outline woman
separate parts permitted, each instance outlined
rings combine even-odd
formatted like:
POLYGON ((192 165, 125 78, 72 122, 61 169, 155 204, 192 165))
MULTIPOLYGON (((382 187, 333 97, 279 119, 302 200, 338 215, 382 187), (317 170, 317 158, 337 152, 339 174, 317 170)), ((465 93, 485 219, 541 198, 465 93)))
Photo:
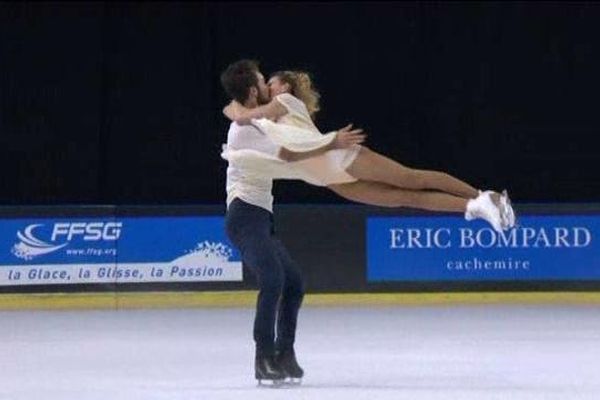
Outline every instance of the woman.
MULTIPOLYGON (((412 169, 358 144, 353 145, 348 148, 331 150, 309 159, 299 160, 298 153, 321 149, 332 144, 336 135, 336 131, 323 135, 313 123, 313 117, 319 110, 319 95, 315 90, 307 73, 294 71, 283 71, 273 74, 268 83, 272 100, 267 104, 251 110, 234 101, 222 110, 228 118, 240 124, 252 123, 273 141, 286 149, 279 164, 272 160, 274 166, 285 162, 285 173, 274 168, 274 178, 298 178, 315 185, 325 186, 346 199, 372 205, 388 207, 409 207, 435 211, 464 213, 466 220, 482 218, 488 221, 497 232, 514 226, 515 218, 506 190, 501 194, 491 191, 480 191, 466 183, 443 172, 412 169)), ((243 161, 246 155, 242 155, 237 161, 243 161)))

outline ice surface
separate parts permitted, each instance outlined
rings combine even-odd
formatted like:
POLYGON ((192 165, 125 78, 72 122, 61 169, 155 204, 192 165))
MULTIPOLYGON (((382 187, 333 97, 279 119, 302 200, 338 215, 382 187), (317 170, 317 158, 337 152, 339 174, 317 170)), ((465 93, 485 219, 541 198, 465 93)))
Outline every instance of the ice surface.
POLYGON ((273 389, 258 388, 253 377, 252 309, 130 310, 126 311, 0 312, 0 400, 75 400, 196 399, 201 400, 336 399, 394 400, 402 399, 600 399, 600 308, 592 306, 508 306, 393 307, 367 308, 302 308, 296 348, 299 361, 306 371, 303 385, 297 388, 273 389))

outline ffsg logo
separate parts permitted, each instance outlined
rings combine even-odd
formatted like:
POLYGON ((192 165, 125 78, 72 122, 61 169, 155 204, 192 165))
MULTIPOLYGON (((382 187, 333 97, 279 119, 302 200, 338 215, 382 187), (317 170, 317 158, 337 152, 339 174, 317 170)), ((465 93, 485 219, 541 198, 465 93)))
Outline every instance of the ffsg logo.
POLYGON ((51 239, 52 242, 63 240, 63 238, 70 242, 74 238, 81 237, 82 240, 87 241, 114 241, 119 239, 122 228, 122 222, 93 222, 89 223, 83 222, 77 222, 73 223, 54 223, 51 239))
POLYGON ((72 239, 80 239, 84 241, 115 241, 119 239, 122 231, 122 222, 57 222, 52 225, 52 231, 49 241, 43 229, 44 224, 31 224, 21 231, 17 231, 17 237, 19 241, 12 247, 11 252, 17 257, 25 260, 29 260, 42 255, 52 253, 67 246, 72 239))

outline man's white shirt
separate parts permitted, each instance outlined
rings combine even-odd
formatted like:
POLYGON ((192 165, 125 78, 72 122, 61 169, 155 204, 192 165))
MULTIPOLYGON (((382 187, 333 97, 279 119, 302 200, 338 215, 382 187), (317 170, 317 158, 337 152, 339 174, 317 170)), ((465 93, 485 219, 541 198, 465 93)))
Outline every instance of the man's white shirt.
MULTIPOLYGON (((272 212, 273 208, 273 199, 272 190, 273 182, 272 178, 255 171, 249 171, 242 167, 236 166, 230 163, 227 169, 226 187, 227 197, 227 207, 236 198, 248 203, 265 209, 272 212)), ((255 127, 251 125, 240 125, 234 122, 230 126, 227 136, 227 147, 231 150, 239 150, 248 149, 257 151, 274 157, 278 156, 280 150, 279 146, 270 140, 255 127)))

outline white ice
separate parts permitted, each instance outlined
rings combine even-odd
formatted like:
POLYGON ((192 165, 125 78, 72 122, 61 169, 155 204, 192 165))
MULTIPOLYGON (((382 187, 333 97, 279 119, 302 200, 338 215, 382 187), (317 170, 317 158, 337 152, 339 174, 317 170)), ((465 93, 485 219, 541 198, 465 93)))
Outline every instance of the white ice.
POLYGON ((296 351, 306 374, 302 387, 281 389, 258 388, 253 378, 252 309, 215 309, 51 312, 0 312, 0 400, 77 400, 196 399, 200 400, 339 399, 412 399, 600 399, 600 310, 594 306, 506 306, 391 307, 371 308, 303 308, 300 317, 296 351))

